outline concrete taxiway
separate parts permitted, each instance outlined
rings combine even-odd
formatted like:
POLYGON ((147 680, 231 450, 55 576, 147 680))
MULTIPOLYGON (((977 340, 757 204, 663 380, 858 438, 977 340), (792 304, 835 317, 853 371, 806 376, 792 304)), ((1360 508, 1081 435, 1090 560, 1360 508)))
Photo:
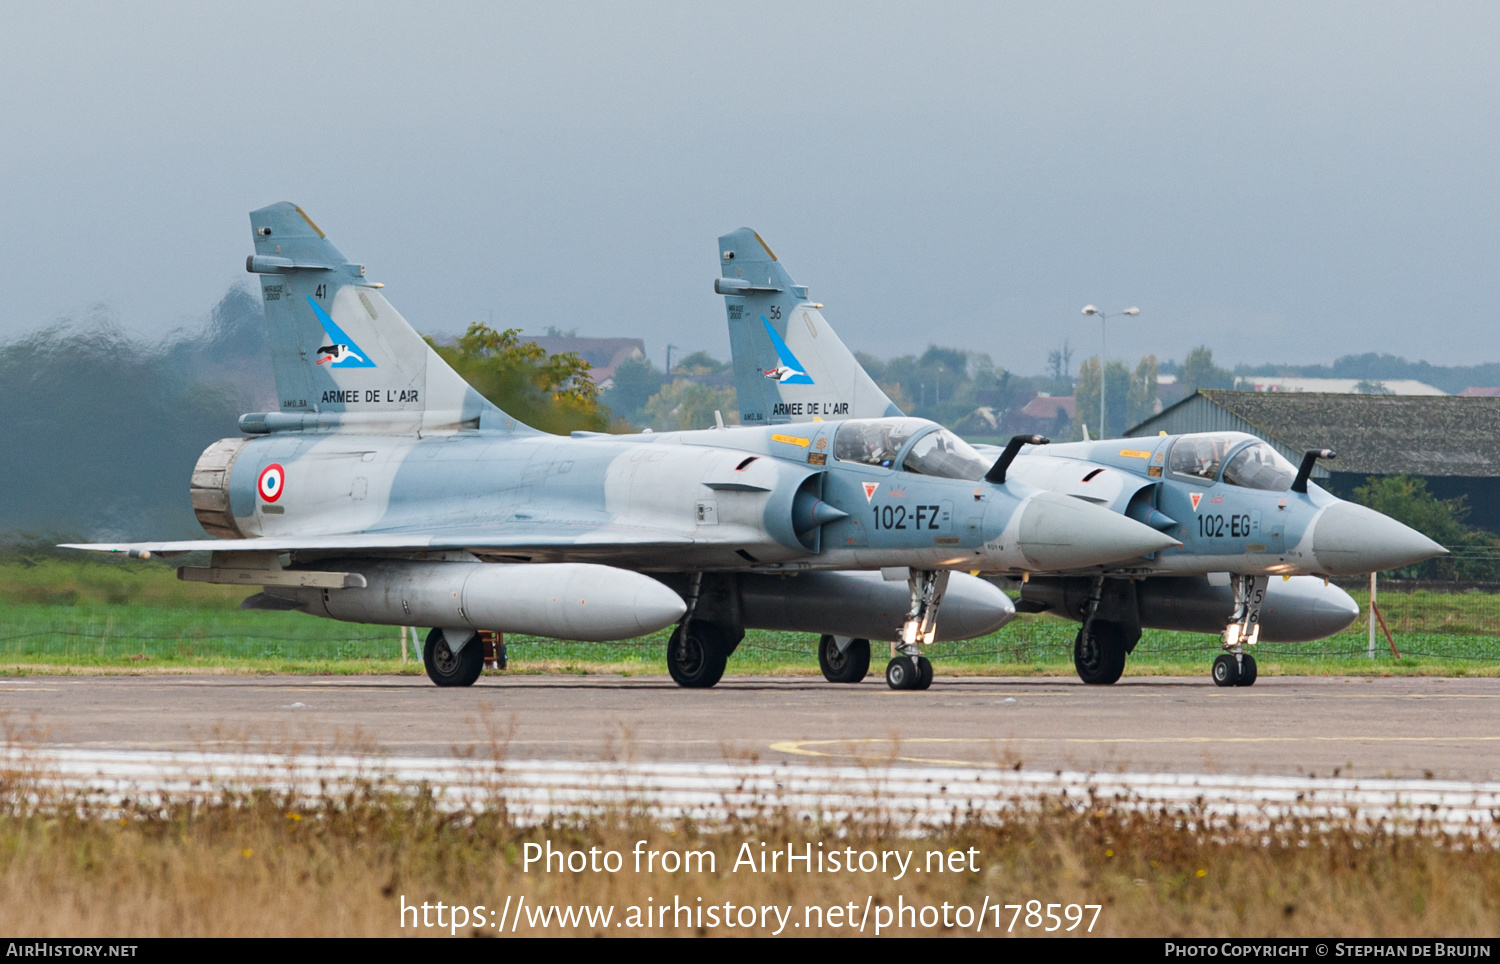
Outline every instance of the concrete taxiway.
POLYGON ((1127 678, 1113 687, 1089 687, 1061 678, 943 678, 924 693, 892 692, 877 677, 849 687, 811 678, 728 677, 712 690, 682 690, 664 677, 518 676, 489 674, 470 690, 439 689, 419 677, 277 677, 181 676, 0 678, 0 713, 9 742, 62 749, 210 751, 361 751, 396 756, 505 757, 527 760, 806 763, 1002 768, 1403 778, 1481 781, 1500 779, 1500 679, 1266 677, 1248 689, 1217 689, 1205 678, 1127 678))

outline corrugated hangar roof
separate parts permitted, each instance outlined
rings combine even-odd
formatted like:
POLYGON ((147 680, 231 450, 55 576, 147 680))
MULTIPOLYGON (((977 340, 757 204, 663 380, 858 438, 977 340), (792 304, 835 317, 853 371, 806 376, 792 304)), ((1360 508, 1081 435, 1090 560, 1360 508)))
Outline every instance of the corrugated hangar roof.
POLYGON ((1202 390, 1128 431, 1130 436, 1153 435, 1163 429, 1170 433, 1222 430, 1231 426, 1222 418, 1214 418, 1208 408, 1217 409, 1249 427, 1243 428, 1297 454, 1309 448, 1331 447, 1338 457, 1329 467, 1339 472, 1473 477, 1500 476, 1500 398, 1447 396, 1407 396, 1355 394, 1243 392, 1202 390))

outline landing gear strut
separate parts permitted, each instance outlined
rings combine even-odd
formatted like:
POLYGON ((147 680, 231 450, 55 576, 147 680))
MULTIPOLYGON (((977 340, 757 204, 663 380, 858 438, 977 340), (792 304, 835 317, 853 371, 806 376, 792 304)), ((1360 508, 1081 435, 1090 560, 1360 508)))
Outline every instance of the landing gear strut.
POLYGON ((1235 577, 1235 610, 1224 632, 1223 641, 1225 652, 1215 659, 1212 669, 1212 677, 1216 685, 1224 687, 1253 685, 1257 677, 1256 661, 1247 648, 1257 643, 1260 630, 1260 609, 1265 597, 1268 577, 1240 575, 1235 577))
POLYGON ((892 690, 925 690, 931 685, 934 675, 931 663, 921 652, 921 648, 934 640, 937 614, 951 574, 946 570, 923 570, 911 569, 908 576, 908 583, 911 596, 911 606, 902 627, 899 640, 892 644, 891 659, 886 668, 886 680, 892 690))

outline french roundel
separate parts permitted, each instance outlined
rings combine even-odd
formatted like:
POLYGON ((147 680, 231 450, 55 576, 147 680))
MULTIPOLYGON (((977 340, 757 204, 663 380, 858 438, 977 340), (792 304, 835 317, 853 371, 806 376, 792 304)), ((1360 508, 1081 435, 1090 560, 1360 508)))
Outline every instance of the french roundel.
POLYGON ((258 493, 265 502, 274 503, 281 497, 284 486, 284 469, 280 464, 272 463, 263 470, 258 479, 258 493))

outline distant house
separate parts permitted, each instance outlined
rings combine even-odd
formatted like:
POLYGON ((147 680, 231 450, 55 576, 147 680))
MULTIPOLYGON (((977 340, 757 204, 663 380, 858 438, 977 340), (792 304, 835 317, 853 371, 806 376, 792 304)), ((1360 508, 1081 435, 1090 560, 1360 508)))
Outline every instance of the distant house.
POLYGON ((1010 434, 1040 434, 1065 438, 1075 415, 1076 405, 1074 396, 1058 396, 1038 395, 1021 408, 1008 413, 1004 420, 1004 431, 1010 434))
POLYGON ((522 334, 522 339, 535 343, 549 354, 574 352, 591 365, 590 376, 601 389, 607 388, 619 364, 631 357, 644 357, 644 340, 637 338, 601 338, 550 336, 534 336, 522 334))
POLYGON ((1241 392, 1201 390, 1125 432, 1132 437, 1212 431, 1236 431, 1254 434, 1270 443, 1293 464, 1299 463, 1306 449, 1332 448, 1337 459, 1318 463, 1313 478, 1345 499, 1369 477, 1401 474, 1423 478, 1432 494, 1445 499, 1467 496, 1468 523, 1500 534, 1500 396, 1388 395, 1297 392, 1241 392))

